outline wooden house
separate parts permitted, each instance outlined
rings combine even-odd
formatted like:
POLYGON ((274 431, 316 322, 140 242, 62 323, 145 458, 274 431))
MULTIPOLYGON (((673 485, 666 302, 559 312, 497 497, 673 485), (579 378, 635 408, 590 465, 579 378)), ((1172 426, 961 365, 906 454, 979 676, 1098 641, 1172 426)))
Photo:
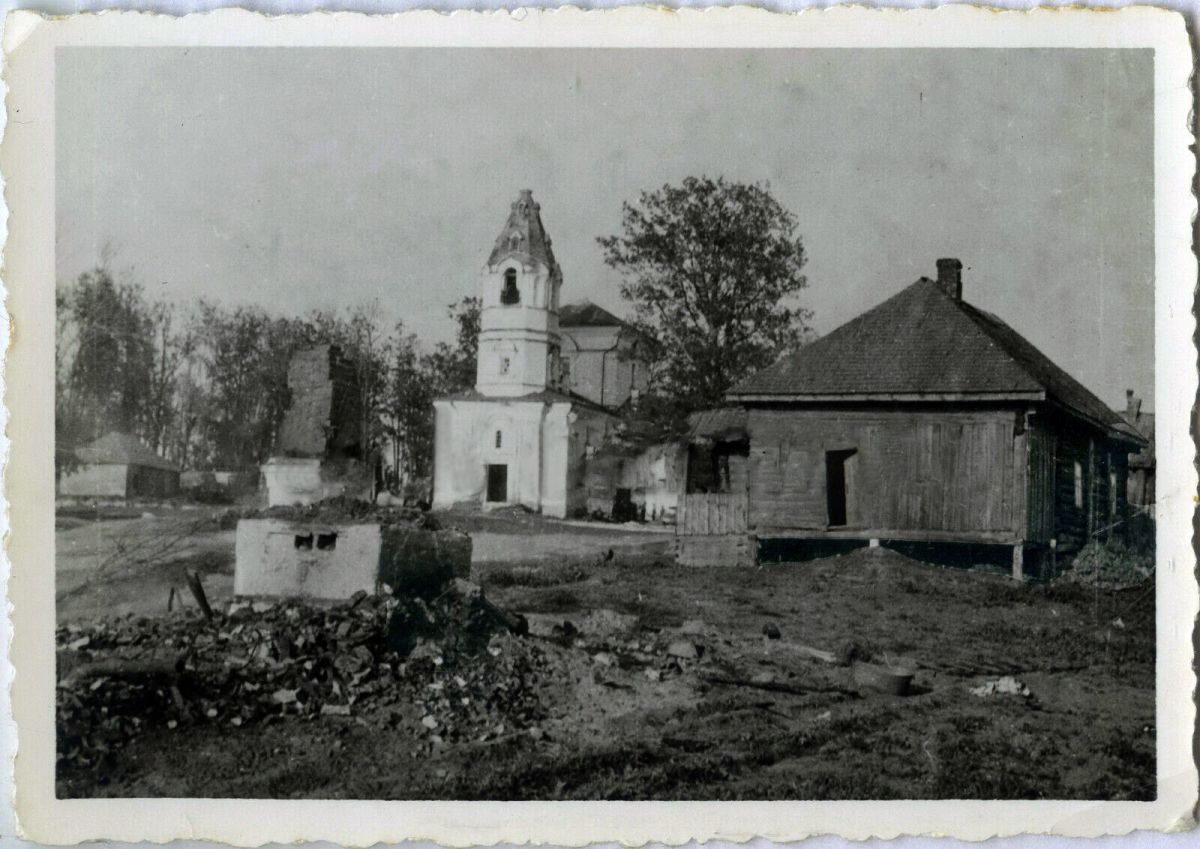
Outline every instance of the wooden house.
POLYGON ((746 408, 750 447, 747 480, 747 526, 758 539, 837 540, 888 543, 942 543, 992 547, 992 555, 1010 549, 1013 574, 1039 573, 1060 554, 1070 555, 1092 539, 1120 531, 1125 514, 1127 457, 1146 443, 1119 415, 998 318, 962 300, 961 263, 954 259, 938 260, 938 280, 923 278, 864 314, 735 386, 728 399, 746 408))

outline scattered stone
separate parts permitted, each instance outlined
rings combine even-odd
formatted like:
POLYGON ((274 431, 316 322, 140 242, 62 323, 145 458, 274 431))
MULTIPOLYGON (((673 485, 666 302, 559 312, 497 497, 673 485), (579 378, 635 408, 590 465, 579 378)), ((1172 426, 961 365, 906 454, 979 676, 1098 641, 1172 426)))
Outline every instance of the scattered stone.
POLYGON ((978 697, 987 697, 1007 695, 1013 695, 1026 698, 1032 695, 1029 687, 1011 676, 1004 676, 998 679, 986 682, 978 687, 971 688, 970 693, 978 697))
POLYGON ((685 640, 677 640, 670 643, 667 648, 667 654, 672 657, 691 660, 695 660, 700 656, 696 646, 692 642, 685 640))
POLYGON ((701 635, 707 632, 707 627, 703 621, 699 620, 686 620, 680 628, 680 633, 687 635, 701 635))
POLYGON ((422 725, 428 729, 432 730, 438 728, 438 722, 436 718, 431 715, 425 715, 421 721, 422 725))
MULTIPOLYGON (((199 723, 221 722, 227 727, 249 727, 272 721, 295 722, 322 716, 353 716, 358 723, 377 730, 397 727, 407 714, 389 708, 397 704, 412 705, 417 717, 431 716, 444 742, 472 739, 501 723, 518 733, 545 720, 548 710, 538 683, 550 664, 544 648, 513 633, 486 610, 452 588, 442 597, 421 603, 407 619, 420 625, 413 651, 405 656, 389 646, 394 611, 410 604, 396 597, 364 594, 340 605, 314 605, 301 601, 255 602, 208 622, 192 607, 160 617, 120 617, 58 627, 55 640, 65 673, 56 690, 58 758, 74 768, 95 768, 112 751, 155 729, 184 729, 199 723)), ((469 586, 456 588, 471 596, 469 586)))

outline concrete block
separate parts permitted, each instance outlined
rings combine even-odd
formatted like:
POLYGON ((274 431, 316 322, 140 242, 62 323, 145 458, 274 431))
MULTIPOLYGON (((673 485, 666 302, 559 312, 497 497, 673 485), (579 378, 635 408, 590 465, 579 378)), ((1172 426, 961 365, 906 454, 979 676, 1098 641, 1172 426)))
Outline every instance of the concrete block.
POLYGON ((408 595, 429 595, 456 577, 466 577, 470 572, 471 541, 468 535, 453 531, 435 531, 375 523, 337 524, 269 519, 242 519, 237 526, 234 595, 334 600, 347 599, 357 591, 376 592, 382 582, 390 585, 396 593, 408 595))
POLYGON ((247 519, 239 521, 236 537, 235 595, 343 599, 360 590, 373 592, 376 586, 381 540, 380 525, 319 525, 271 519, 247 519))

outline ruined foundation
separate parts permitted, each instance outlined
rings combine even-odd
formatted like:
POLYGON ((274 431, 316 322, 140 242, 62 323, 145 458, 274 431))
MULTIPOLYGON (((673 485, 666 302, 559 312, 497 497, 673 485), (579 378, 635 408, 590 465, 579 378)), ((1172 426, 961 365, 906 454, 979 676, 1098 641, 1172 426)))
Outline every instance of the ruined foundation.
POLYGON ((333 600, 347 599, 359 590, 375 594, 384 584, 403 595, 423 595, 457 577, 469 576, 472 546, 469 535, 455 531, 436 531, 407 526, 376 523, 329 523, 268 519, 242 519, 237 527, 234 590, 236 596, 333 600))

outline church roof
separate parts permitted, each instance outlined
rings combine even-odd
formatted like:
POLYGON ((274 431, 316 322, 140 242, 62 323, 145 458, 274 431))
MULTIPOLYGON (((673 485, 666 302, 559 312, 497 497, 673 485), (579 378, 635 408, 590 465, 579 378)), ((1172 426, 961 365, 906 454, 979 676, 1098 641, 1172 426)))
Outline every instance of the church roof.
POLYGON ((511 256, 516 256, 525 261, 532 260, 543 264, 554 272, 558 268, 551 247, 551 241, 540 218, 540 205, 533 201, 531 189, 521 190, 517 200, 512 204, 509 216, 495 243, 487 263, 492 268, 511 256))
POLYGON ((607 310, 586 300, 575 303, 563 305, 559 312, 559 326, 564 328, 569 327, 620 327, 627 326, 626 322, 607 310))

